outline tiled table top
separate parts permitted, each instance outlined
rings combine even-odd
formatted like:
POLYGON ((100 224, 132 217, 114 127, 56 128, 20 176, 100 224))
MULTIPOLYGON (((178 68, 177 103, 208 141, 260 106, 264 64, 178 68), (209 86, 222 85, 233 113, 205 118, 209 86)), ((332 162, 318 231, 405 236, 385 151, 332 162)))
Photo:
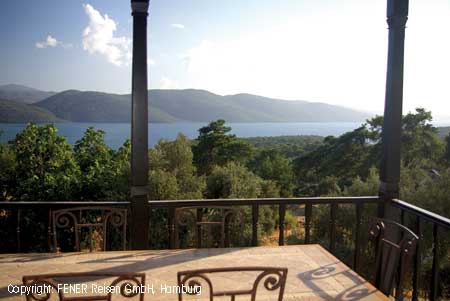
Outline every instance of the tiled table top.
MULTIPOLYGON (((242 266, 263 266, 288 267, 288 272, 284 300, 314 300, 377 301, 390 300, 357 274, 338 260, 319 245, 301 245, 297 246, 213 249, 163 250, 81 253, 47 254, 14 254, 0 255, 0 300, 25 300, 25 296, 16 296, 8 293, 8 284, 21 284, 22 275, 27 275, 70 272, 145 272, 147 284, 152 284, 155 289, 155 294, 146 295, 144 300, 177 300, 177 294, 162 293, 160 289, 161 285, 175 286, 177 282, 176 275, 178 271, 204 268, 242 266)), ((245 281, 245 275, 237 275, 221 281, 221 285, 231 288, 240 289, 248 286, 251 280, 245 281)))

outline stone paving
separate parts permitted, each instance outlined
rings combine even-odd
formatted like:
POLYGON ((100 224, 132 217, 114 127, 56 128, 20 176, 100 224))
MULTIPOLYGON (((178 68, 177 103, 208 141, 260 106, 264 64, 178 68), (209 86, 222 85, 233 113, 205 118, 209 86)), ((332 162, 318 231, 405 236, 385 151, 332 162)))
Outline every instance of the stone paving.
MULTIPOLYGON (((144 272, 146 276, 146 283, 153 286, 155 294, 145 294, 145 300, 177 300, 177 293, 166 293, 161 291, 161 285, 176 286, 177 282, 177 271, 216 267, 261 266, 288 267, 288 272, 284 300, 339 300, 354 301, 358 300, 371 301, 390 300, 378 291, 364 279, 360 277, 319 245, 301 245, 297 246, 241 248, 213 249, 163 250, 131 251, 84 253, 44 254, 12 254, 0 255, 0 300, 25 300, 24 296, 11 295, 8 291, 8 284, 20 285, 22 276, 27 275, 70 272, 144 272)), ((233 275, 221 276, 214 281, 214 288, 240 289, 247 288, 253 283, 255 277, 247 273, 237 273, 233 275)), ((263 294, 262 299, 273 300, 272 296, 263 294)), ((203 300, 206 294, 193 298, 203 300)), ((243 297, 236 300, 250 300, 243 297)))

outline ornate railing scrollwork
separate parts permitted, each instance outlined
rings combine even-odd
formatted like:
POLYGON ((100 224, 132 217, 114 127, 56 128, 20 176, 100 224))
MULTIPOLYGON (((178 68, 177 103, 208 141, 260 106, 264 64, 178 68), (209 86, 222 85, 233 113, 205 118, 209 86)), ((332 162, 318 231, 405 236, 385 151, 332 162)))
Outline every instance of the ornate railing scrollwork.
POLYGON ((105 222, 107 223, 109 222, 112 226, 117 227, 124 226, 122 225, 126 224, 126 210, 112 210, 106 214, 105 222))
MULTIPOLYGON (((57 296, 59 301, 70 300, 81 300, 85 301, 108 300, 112 300, 113 295, 119 293, 121 297, 128 298, 132 298, 138 295, 140 301, 144 301, 145 287, 145 273, 102 273, 89 272, 85 273, 63 273, 36 275, 23 276, 23 285, 30 287, 29 293, 25 296, 27 301, 41 301, 54 300, 53 296, 57 296), (69 284, 86 282, 89 278, 102 279, 114 278, 114 280, 107 286, 111 288, 103 295, 99 295, 95 292, 89 292, 86 288, 86 292, 81 292, 85 295, 74 298, 66 295, 65 290, 59 287, 60 284, 69 284), (48 287, 40 294, 33 292, 31 288, 40 287, 48 287), (75 281, 77 279, 80 281, 75 281), (115 289, 117 287, 120 289, 115 289)), ((106 283, 104 283, 106 288, 106 283)))
POLYGON ((276 270, 267 270, 260 274, 255 281, 254 286, 254 291, 256 292, 257 287, 259 286, 260 282, 263 282, 263 285, 265 289, 269 291, 273 291, 279 289, 283 283, 284 271, 276 270))
POLYGON ((77 219, 74 214, 70 213, 72 212, 63 211, 61 212, 54 212, 54 223, 57 228, 67 228, 70 226, 71 220, 74 226, 77 222, 77 219))
POLYGON ((177 208, 175 212, 175 224, 178 225, 184 226, 188 226, 190 221, 193 223, 195 223, 197 222, 196 218, 196 214, 191 210, 188 210, 192 208, 177 208))
POLYGON ((183 293, 190 295, 198 295, 208 290, 210 299, 214 296, 213 285, 210 279, 205 275, 196 273, 188 274, 183 275, 182 273, 178 273, 178 284, 180 288, 184 288, 183 293), (206 285, 202 285, 202 283, 206 283, 206 285))
POLYGON ((121 208, 97 207, 91 206, 93 207, 78 207, 67 209, 56 210, 52 212, 51 218, 53 241, 53 247, 56 252, 58 249, 58 230, 73 230, 75 239, 75 247, 77 251, 81 251, 81 230, 86 228, 89 232, 89 241, 90 251, 93 251, 93 231, 98 231, 100 232, 104 251, 107 247, 108 231, 109 226, 121 231, 121 239, 122 249, 125 250, 126 244, 127 210, 121 208))
MULTIPOLYGON (((130 275, 126 274, 128 275, 123 275, 119 277, 112 282, 110 286, 114 286, 112 287, 119 286, 120 288, 120 295, 126 298, 132 298, 136 296, 141 292, 145 292, 145 290, 141 287, 145 286, 145 277, 144 276, 130 275)), ((110 300, 112 296, 112 292, 109 292, 108 296, 110 300)))
POLYGON ((185 290, 181 290, 179 294, 179 300, 182 301, 183 294, 193 295, 205 292, 205 288, 207 288, 209 300, 213 301, 215 297, 229 296, 232 301, 235 300, 236 296, 245 295, 250 296, 252 301, 256 301, 256 295, 259 287, 263 287, 268 291, 274 291, 278 290, 278 295, 277 300, 281 301, 283 298, 288 269, 287 268, 267 267, 228 267, 226 268, 217 268, 182 271, 178 272, 177 278, 179 287, 185 287, 185 290), (238 290, 234 289, 220 289, 214 288, 212 277, 215 274, 222 273, 237 273, 244 274, 244 272, 255 272, 257 275, 251 287, 247 289, 242 289, 238 290), (202 285, 203 281, 207 285, 202 285))
POLYGON ((240 233, 243 228, 244 222, 244 215, 242 209, 229 206, 211 206, 207 207, 201 206, 195 206, 193 207, 186 207, 176 208, 174 217, 175 243, 175 247, 179 249, 179 234, 180 227, 186 227, 194 233, 195 246, 198 248, 202 247, 201 241, 204 231, 207 230, 208 236, 211 239, 213 228, 218 227, 220 230, 220 239, 217 247, 230 247, 230 227, 233 225, 238 225, 240 233), (190 226, 195 229, 189 229, 190 226))
POLYGON ((42 278, 36 277, 36 278, 24 276, 23 280, 23 284, 29 287, 34 287, 34 290, 30 290, 26 297, 26 301, 34 301, 32 300, 41 301, 45 301, 49 300, 54 295, 58 295, 60 300, 62 299, 62 292, 58 292, 58 284, 53 280, 49 278, 42 278), (39 292, 37 288, 39 288, 39 292))

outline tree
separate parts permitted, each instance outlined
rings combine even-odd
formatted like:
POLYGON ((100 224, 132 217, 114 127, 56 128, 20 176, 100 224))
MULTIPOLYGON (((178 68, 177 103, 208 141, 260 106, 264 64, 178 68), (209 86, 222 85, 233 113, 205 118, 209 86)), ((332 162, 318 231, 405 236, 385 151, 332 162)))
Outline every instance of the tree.
POLYGON ((328 176, 319 181, 317 188, 316 195, 319 196, 338 196, 341 194, 341 190, 339 185, 338 184, 338 180, 336 177, 332 176, 328 176))
POLYGON ((33 124, 28 124, 26 128, 16 136, 12 144, 12 148, 18 163, 16 169, 16 199, 34 201, 51 201, 53 200, 62 201, 71 199, 78 185, 79 169, 72 155, 72 150, 65 138, 57 135, 57 129, 52 125, 41 126, 39 127, 33 124))
POLYGON ((446 165, 450 165, 450 132, 445 138, 445 146, 444 161, 448 164, 446 165))
POLYGON ((81 185, 79 193, 79 198, 84 199, 90 199, 94 200, 98 199, 105 198, 109 192, 113 190, 112 180, 116 175, 113 171, 111 161, 114 153, 112 149, 107 146, 104 141, 105 132, 101 130, 96 130, 90 126, 85 132, 82 138, 75 143, 74 150, 74 157, 81 171, 81 177, 80 179, 81 185))
POLYGON ((367 129, 367 124, 365 124, 351 132, 346 133, 337 138, 330 136, 325 138, 323 145, 310 153, 294 160, 293 164, 294 168, 294 172, 297 176, 297 183, 299 188, 303 190, 312 185, 317 186, 325 177, 336 177, 340 186, 348 185, 357 176, 366 177, 370 167, 379 165, 379 154, 373 143, 373 133, 367 129))
POLYGON ((151 170, 149 173, 149 194, 152 200, 173 200, 178 199, 179 190, 176 177, 172 173, 162 170, 151 170))
POLYGON ((259 197, 264 198, 276 198, 280 197, 280 189, 277 184, 277 183, 271 180, 262 180, 260 183, 261 187, 261 191, 259 197))
MULTIPOLYGON (((379 166, 382 153, 382 141, 381 141, 383 116, 376 116, 355 130, 344 134, 339 137, 325 137, 323 145, 306 155, 294 160, 294 171, 298 176, 297 183, 301 190, 316 184, 326 177, 334 176, 338 178, 338 183, 341 189, 352 184, 358 177, 364 179, 368 177, 370 168, 379 166)), ((430 169, 439 165, 439 160, 444 156, 445 148, 444 143, 437 134, 437 129, 430 124, 432 118, 431 113, 421 108, 417 108, 415 113, 409 113, 403 117, 402 122, 401 150, 404 167, 420 166, 430 169)))
MULTIPOLYGON (((149 151, 149 166, 150 171, 155 171, 164 172, 159 174, 175 179, 175 181, 170 181, 171 185, 175 185, 169 189, 172 191, 176 191, 176 198, 181 199, 198 199, 202 197, 205 186, 204 177, 196 177, 196 169, 193 163, 193 155, 190 141, 183 135, 180 133, 174 141, 169 141, 163 140, 159 141, 155 148, 149 151)), ((152 176, 158 175, 150 173, 150 181, 153 181, 152 176)))
POLYGON ((207 185, 206 194, 207 198, 257 198, 261 192, 261 179, 239 163, 231 162, 223 166, 215 166, 211 173, 207 179, 207 185))
POLYGON ((112 190, 106 193, 106 198, 120 201, 129 200, 130 194, 131 165, 131 142, 127 139, 124 143, 112 156, 110 168, 112 176, 111 181, 112 190))
POLYGON ((369 196, 378 194, 379 186, 379 177, 378 170, 374 167, 369 170, 369 175, 364 181, 361 177, 357 176, 352 182, 350 186, 345 187, 342 193, 343 196, 369 196))
POLYGON ((257 154, 255 158, 251 161, 250 165, 252 170, 259 176, 263 179, 268 180, 274 181, 280 189, 280 195, 283 197, 291 197, 294 185, 294 177, 290 160, 283 156, 282 156, 280 152, 275 149, 264 149, 257 154))
MULTIPOLYGON (((206 198, 247 198, 270 197, 276 197, 280 194, 278 188, 273 181, 265 181, 250 171, 240 163, 230 162, 223 166, 215 166, 207 179, 206 198)), ((260 234, 272 232, 275 226, 277 211, 276 206, 260 206, 259 211, 259 224, 263 233, 260 234)), ((241 236, 245 241, 249 242, 251 237, 251 221, 252 215, 250 207, 246 206, 243 209, 244 213, 245 225, 244 230, 241 236)))
MULTIPOLYGON (((204 179, 196 176, 196 170, 193 164, 193 156, 190 141, 180 133, 174 141, 161 140, 156 144, 154 148, 149 150, 149 196, 153 200, 187 199, 185 198, 201 199, 204 187, 204 179)), ((155 230, 151 233, 151 239, 154 246, 164 248, 168 247, 165 242, 168 238, 166 228, 168 216, 166 211, 157 210, 152 212, 152 226, 155 230)))
POLYGON ((194 161, 198 169, 199 174, 204 174, 208 175, 213 169, 215 165, 223 166, 229 162, 238 162, 243 163, 247 161, 251 155, 252 151, 251 145, 246 142, 237 139, 235 135, 227 134, 231 131, 230 127, 225 126, 225 121, 221 119, 210 122, 208 125, 199 129, 199 135, 197 139, 197 144, 193 147, 194 153, 194 161))
MULTIPOLYGON (((10 145, 0 143, 0 201, 7 201, 13 198, 14 193, 16 185, 16 180, 15 182, 17 163, 16 158, 14 153, 10 145)), ((1 137, 1 130, 0 135, 1 137)))
POLYGON ((407 167, 408 166, 418 160, 426 159, 433 162, 437 162, 443 155, 445 151, 445 144, 440 138, 437 133, 437 129, 431 125, 432 117, 431 112, 421 108, 417 108, 415 114, 409 113, 403 117, 402 128, 402 159, 407 167))

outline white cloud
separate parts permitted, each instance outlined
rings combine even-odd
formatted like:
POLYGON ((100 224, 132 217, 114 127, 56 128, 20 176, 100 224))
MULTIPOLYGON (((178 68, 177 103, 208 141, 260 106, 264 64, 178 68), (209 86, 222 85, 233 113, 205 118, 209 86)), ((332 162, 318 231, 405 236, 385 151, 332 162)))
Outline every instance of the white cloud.
POLYGON ((72 44, 66 44, 59 41, 55 38, 50 35, 48 35, 45 41, 36 42, 35 46, 40 49, 46 48, 49 47, 55 47, 59 46, 65 48, 71 48, 72 46, 72 44))
POLYGON ((182 24, 178 23, 174 23, 170 25, 174 28, 180 29, 184 29, 186 27, 182 24))
POLYGON ((350 21, 331 12, 321 12, 320 15, 311 14, 298 18, 286 19, 277 26, 255 32, 242 33, 238 36, 227 39, 211 39, 202 41, 184 53, 187 80, 184 85, 194 88, 205 89, 221 94, 231 94, 247 92, 275 98, 321 101, 367 110, 377 110, 382 108, 384 97, 387 34, 384 18, 380 22, 376 18, 373 26, 364 27, 354 26, 354 24, 370 24, 373 19, 366 21, 366 15, 353 14, 350 21))
POLYGON ((83 49, 87 51, 91 54, 97 53, 106 57, 107 61, 117 66, 128 65, 131 59, 131 54, 130 50, 131 46, 131 39, 124 37, 118 37, 114 36, 114 33, 117 29, 117 23, 106 14, 104 16, 90 4, 83 4, 85 11, 89 18, 89 25, 84 29, 82 43, 83 41, 83 49))
POLYGON ((159 83, 159 88, 162 89, 178 89, 179 87, 178 83, 176 81, 172 80, 169 78, 163 75, 159 83))
POLYGON ((147 64, 151 66, 154 66, 156 63, 157 62, 153 59, 149 58, 147 60, 147 64))
POLYGON ((56 39, 49 35, 47 38, 47 45, 52 46, 50 47, 54 47, 57 46, 58 42, 56 39))
MULTIPOLYGON (((323 9, 323 3, 307 1, 311 11, 299 12, 289 18, 285 18, 275 26, 249 31, 244 30, 237 35, 226 37, 210 37, 204 41, 199 41, 182 54, 186 64, 185 77, 178 75, 183 86, 206 89, 219 94, 230 94, 246 92, 276 98, 321 101, 382 114, 384 105, 387 58, 388 32, 385 17, 385 4, 381 1, 360 1, 328 1, 335 6, 329 9, 323 9)), ((444 37, 450 25, 450 2, 446 0, 418 0, 410 8, 406 32, 405 49, 405 69, 403 113, 407 112, 421 106, 432 111, 436 115, 450 115, 448 76, 450 68, 450 39, 444 37)))

